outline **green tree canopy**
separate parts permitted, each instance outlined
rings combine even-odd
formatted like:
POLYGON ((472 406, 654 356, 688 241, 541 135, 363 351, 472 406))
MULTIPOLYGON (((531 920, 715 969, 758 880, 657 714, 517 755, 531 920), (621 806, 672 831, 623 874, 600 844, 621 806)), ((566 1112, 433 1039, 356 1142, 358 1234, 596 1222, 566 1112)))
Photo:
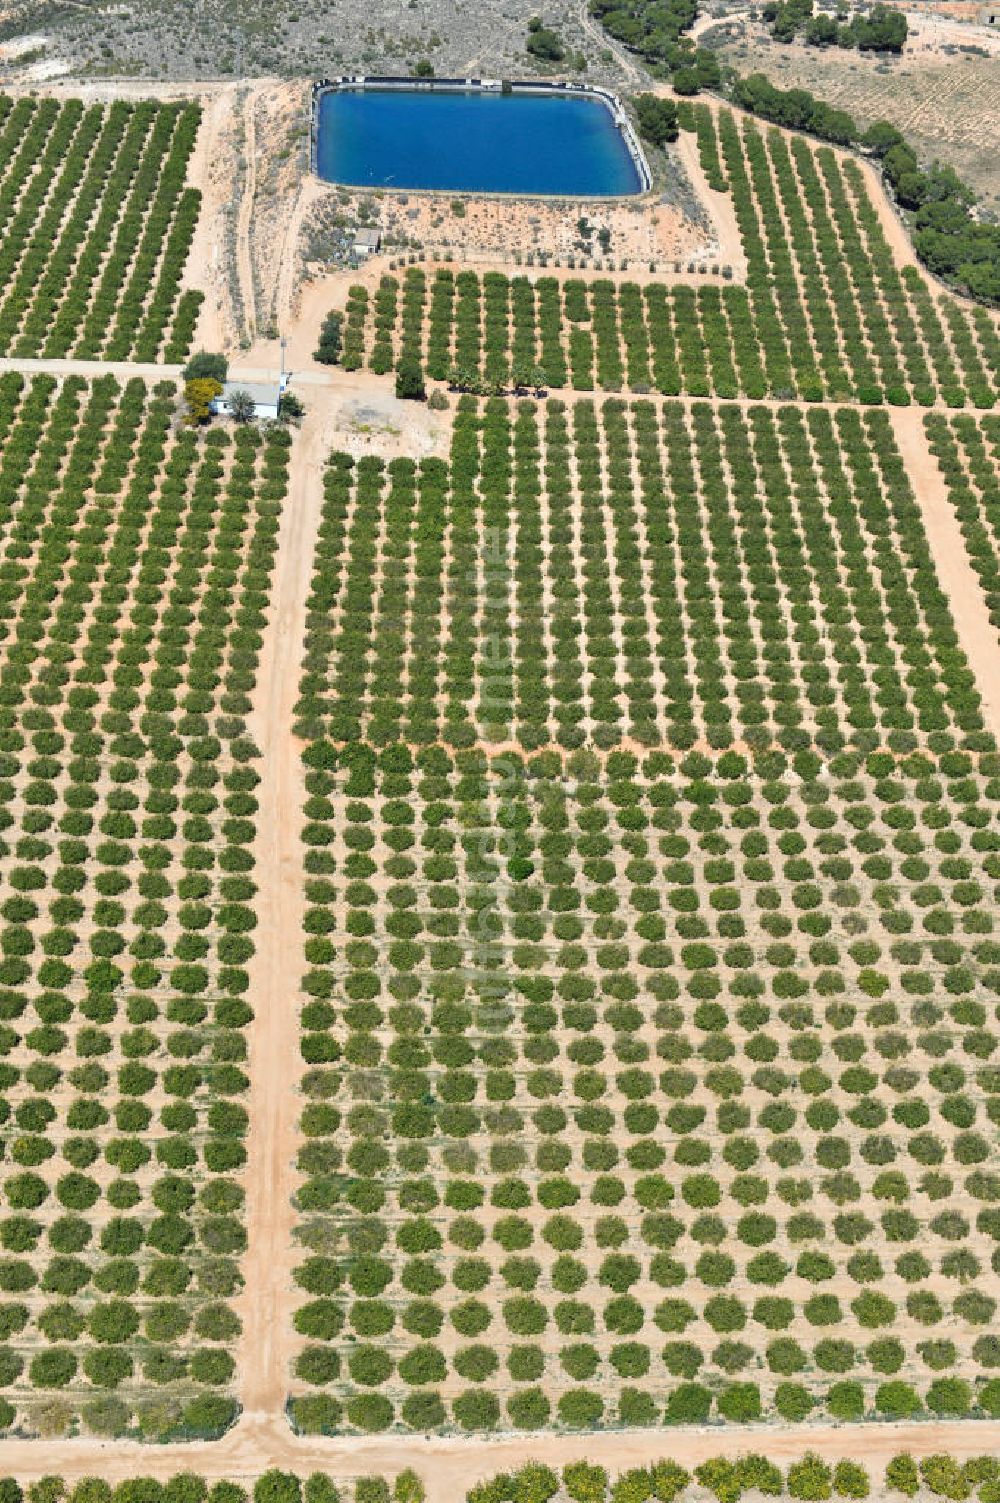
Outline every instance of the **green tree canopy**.
POLYGON ((676 139, 679 131, 677 106, 674 101, 646 92, 636 96, 634 100, 639 129, 642 136, 653 144, 659 146, 676 139))

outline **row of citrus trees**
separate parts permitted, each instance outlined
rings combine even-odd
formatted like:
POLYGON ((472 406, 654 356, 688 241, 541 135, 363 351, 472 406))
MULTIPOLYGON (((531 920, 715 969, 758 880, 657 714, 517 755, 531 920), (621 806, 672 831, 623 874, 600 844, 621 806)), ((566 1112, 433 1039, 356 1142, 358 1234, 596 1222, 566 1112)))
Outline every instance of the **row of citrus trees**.
POLYGON ((79 100, 13 99, 0 95, 0 139, 8 145, 0 177, 0 350, 21 356, 104 358, 181 359, 190 344, 201 294, 178 291, 199 211, 200 193, 185 187, 186 168, 201 117, 197 105, 119 102, 85 108, 79 100))
POLYGON ((246 1108, 247 964, 253 952, 255 749, 245 734, 287 461, 287 437, 177 432, 174 388, 42 378, 26 383, 5 376, 0 435, 0 493, 7 503, 0 536, 6 652, 0 675, 0 770, 5 857, 0 895, 0 1130, 4 1143, 0 1221, 0 1416, 3 1426, 60 1433, 79 1421, 104 1434, 216 1434, 234 1419, 232 1348, 242 1326, 228 1302, 241 1288, 246 1108))
POLYGON ((138 1475, 116 1485, 93 1475, 71 1483, 53 1473, 27 1485, 10 1476, 0 1478, 1 1503, 252 1503, 336 1503, 423 1503, 425 1487, 412 1468, 401 1471, 391 1482, 378 1474, 335 1481, 320 1470, 303 1476, 270 1468, 250 1482, 247 1478, 210 1482, 195 1472, 180 1472, 161 1482, 157 1477, 138 1475))
POLYGON ((571 387, 576 390, 656 389, 667 395, 766 395, 768 389, 759 365, 745 288, 616 284, 606 279, 557 281, 553 276, 509 278, 501 273, 436 271, 428 291, 425 271, 411 267, 400 284, 395 276, 385 275, 370 302, 367 288, 352 288, 347 306, 341 364, 356 370, 367 359, 377 374, 393 369, 398 359, 425 362, 427 376, 464 390, 521 390, 531 387, 571 387))
POLYGON ((656 388, 665 394, 777 396, 899 404, 935 401, 991 407, 996 395, 1000 346, 986 310, 968 313, 950 297, 934 298, 915 269, 898 270, 855 162, 840 163, 832 151, 772 132, 764 137, 755 124, 722 112, 718 139, 712 118, 703 106, 694 117, 710 178, 731 190, 748 265, 747 285, 693 286, 517 277, 438 269, 429 283, 424 269, 410 268, 402 281, 386 275, 373 295, 355 286, 348 300, 341 360, 350 369, 366 361, 381 374, 401 360, 421 364, 430 378, 464 389, 494 391, 540 386, 611 390, 656 388), (722 179, 719 140, 728 175, 722 179))
POLYGON ((996 385, 996 338, 985 309, 970 317, 947 297, 934 301, 919 276, 899 272, 856 163, 841 163, 829 148, 815 149, 802 138, 787 140, 776 130, 763 135, 753 122, 721 111, 718 124, 725 167, 748 262, 748 285, 771 388, 780 392, 791 378, 800 396, 814 400, 854 397, 864 402, 929 403, 938 395, 950 404, 993 405, 996 385))
POLYGON ((856 740, 908 747, 918 737, 946 732, 983 740, 978 696, 930 562, 922 521, 884 413, 623 403, 519 405, 463 398, 456 416, 451 461, 337 462, 329 471, 311 628, 316 647, 306 663, 298 714, 302 728, 325 727, 335 740, 501 742, 514 733, 522 746, 614 744, 624 732, 647 745, 689 746, 702 737, 721 749, 736 739, 793 750, 816 742, 832 750, 856 740))
POLYGON ((811 1452, 783 1468, 761 1455, 748 1455, 732 1460, 714 1457, 693 1467, 693 1475, 671 1459, 627 1471, 612 1479, 601 1465, 583 1461, 566 1465, 560 1474, 539 1463, 528 1463, 514 1473, 501 1475, 470 1490, 467 1503, 547 1503, 551 1500, 571 1500, 575 1503, 671 1503, 694 1490, 715 1497, 721 1503, 735 1503, 745 1493, 774 1497, 786 1496, 811 1503, 834 1498, 862 1499, 871 1495, 874 1487, 877 1496, 913 1497, 922 1491, 931 1496, 959 1500, 977 1497, 984 1503, 994 1503, 1000 1492, 1000 1464, 995 1457, 984 1455, 962 1462, 942 1453, 915 1460, 909 1453, 900 1453, 886 1465, 883 1483, 873 1482, 869 1468, 859 1461, 845 1460, 830 1464, 811 1452))
MULTIPOLYGON (((467 1503, 621 1503, 671 1503, 694 1490, 717 1498, 720 1503, 735 1503, 746 1491, 773 1497, 787 1496, 810 1503, 836 1498, 860 1499, 870 1496, 873 1484, 868 1466, 848 1459, 831 1464, 808 1452, 783 1468, 759 1455, 711 1459, 696 1466, 692 1474, 667 1458, 647 1468, 633 1468, 612 1479, 602 1465, 584 1461, 569 1463, 558 1472, 534 1461, 471 1488, 467 1503)), ((264 1473, 253 1483, 224 1481, 211 1484, 195 1473, 179 1473, 165 1482, 140 1476, 115 1486, 93 1476, 70 1485, 55 1474, 23 1486, 10 1477, 0 1479, 2 1503, 180 1503, 269 1503, 391 1503, 421 1503, 427 1492, 418 1474, 407 1468, 392 1480, 370 1475, 337 1482, 318 1470, 305 1477, 276 1470, 264 1473)), ((1000 1467, 995 1457, 984 1455, 961 1462, 943 1453, 917 1459, 902 1452, 887 1463, 882 1489, 887 1496, 913 1497, 921 1490, 934 1497, 995 1503, 1000 1485, 1000 1467)))

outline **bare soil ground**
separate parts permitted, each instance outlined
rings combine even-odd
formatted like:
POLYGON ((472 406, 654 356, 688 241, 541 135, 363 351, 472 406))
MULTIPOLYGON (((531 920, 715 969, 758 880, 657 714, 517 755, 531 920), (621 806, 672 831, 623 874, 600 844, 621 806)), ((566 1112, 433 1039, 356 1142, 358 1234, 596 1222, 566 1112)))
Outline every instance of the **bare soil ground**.
POLYGON ((254 95, 251 90, 244 98, 241 111, 243 149, 241 155, 243 178, 236 223, 236 256, 238 289, 242 315, 242 323, 245 337, 251 340, 256 330, 256 303, 251 246, 251 232, 256 192, 256 178, 257 156, 254 95))
POLYGON ((875 1473, 903 1449, 918 1457, 944 1453, 961 1460, 1000 1449, 1000 1423, 946 1422, 908 1424, 793 1426, 781 1431, 744 1426, 728 1428, 716 1426, 537 1437, 509 1434, 486 1440, 455 1436, 295 1437, 281 1415, 244 1415, 237 1427, 219 1442, 145 1447, 130 1443, 82 1439, 38 1444, 32 1441, 4 1440, 4 1470, 25 1483, 55 1472, 69 1482, 96 1474, 113 1483, 141 1474, 167 1479, 182 1470, 195 1472, 211 1480, 255 1477, 270 1466, 305 1472, 320 1469, 335 1479, 373 1472, 392 1477, 407 1466, 416 1469, 425 1483, 428 1503, 460 1503, 472 1484, 531 1459, 558 1466, 583 1458, 606 1467, 611 1473, 670 1457, 688 1469, 715 1456, 737 1457, 752 1451, 786 1464, 808 1450, 830 1460, 845 1458, 860 1461, 875 1473))
POLYGON ((682 132, 678 140, 676 150, 682 166, 701 201, 706 207, 718 248, 717 255, 719 264, 733 268, 737 280, 746 279, 746 261, 732 198, 729 193, 718 191, 710 187, 701 164, 696 136, 690 132, 682 132))
MULTIPOLYGON (((305 793, 301 746, 290 733, 305 641, 306 607, 323 498, 322 474, 327 454, 338 444, 362 453, 373 444, 381 453, 399 443, 409 452, 427 451, 435 443, 435 416, 411 404, 399 403, 371 379, 349 383, 351 389, 312 387, 309 391, 309 414, 292 449, 288 499, 282 515, 270 612, 250 730, 261 751, 256 875, 262 897, 252 978, 255 1019, 250 1031, 251 1127, 248 1141, 247 1214, 250 1239, 244 1265, 245 1288, 238 1306, 244 1325, 238 1363, 246 1425, 272 1424, 286 1401, 291 1356, 299 1344, 291 1320, 300 1296, 290 1274, 300 1255, 294 1241, 297 1135, 300 1071, 296 998, 299 963, 296 939, 302 933, 305 904, 301 834, 305 793)), ((269 1454, 247 1471, 275 1464, 269 1454)))
POLYGON ((249 1064, 251 1083, 247 1186, 247 1225, 256 1229, 244 1262, 245 1285, 240 1307, 244 1327, 238 1362, 245 1412, 254 1417, 280 1414, 287 1385, 288 1351, 295 1297, 292 1281, 297 1102, 294 1084, 299 1070, 294 997, 295 977, 287 937, 301 931, 304 911, 302 829, 303 773, 299 747, 289 734, 303 643, 306 594, 322 499, 321 472, 327 435, 321 411, 318 407, 292 452, 288 500, 283 512, 260 675, 249 728, 261 751, 258 830, 254 853, 261 901, 257 945, 251 973, 255 1018, 250 1031, 249 1064))
MULTIPOLYGON (((444 195, 419 193, 363 194, 328 188, 319 193, 305 227, 305 252, 318 270, 335 243, 338 230, 361 222, 379 226, 387 251, 418 251, 475 265, 525 265, 542 257, 601 263, 602 268, 628 263, 628 270, 649 269, 666 275, 690 263, 718 262, 720 245, 710 216, 692 214, 686 204, 653 198, 617 202, 524 200, 495 197, 450 199, 444 195), (608 250, 601 249, 600 232, 607 232, 608 250)), ((687 158, 678 150, 671 153, 671 165, 677 174, 678 199, 694 197, 684 178, 690 175, 687 158)))
POLYGON ((188 168, 188 182, 202 193, 202 209, 185 272, 185 284, 204 293, 194 347, 229 350, 287 321, 304 213, 322 185, 308 174, 308 83, 261 80, 244 85, 225 84, 193 90, 203 107, 203 123, 188 168))
POLYGON ((218 90, 202 97, 202 123, 188 166, 188 181, 202 191, 202 205, 186 268, 186 279, 189 285, 202 291, 204 296, 197 333, 199 346, 210 349, 222 347, 231 331, 231 318, 228 314, 227 246, 231 177, 227 186, 226 175, 230 155, 233 151, 232 128, 233 99, 230 91, 218 90))

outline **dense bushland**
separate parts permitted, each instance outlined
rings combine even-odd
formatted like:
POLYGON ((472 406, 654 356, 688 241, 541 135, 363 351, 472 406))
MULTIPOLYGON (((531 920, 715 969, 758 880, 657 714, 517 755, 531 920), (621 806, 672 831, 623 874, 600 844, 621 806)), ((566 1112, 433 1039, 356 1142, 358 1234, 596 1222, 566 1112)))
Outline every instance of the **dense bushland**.
POLYGON ((678 93, 688 95, 716 86, 720 80, 720 69, 717 57, 710 49, 698 48, 686 34, 698 14, 695 0, 608 0, 590 0, 589 13, 596 17, 609 35, 643 58, 654 77, 669 78, 678 93))

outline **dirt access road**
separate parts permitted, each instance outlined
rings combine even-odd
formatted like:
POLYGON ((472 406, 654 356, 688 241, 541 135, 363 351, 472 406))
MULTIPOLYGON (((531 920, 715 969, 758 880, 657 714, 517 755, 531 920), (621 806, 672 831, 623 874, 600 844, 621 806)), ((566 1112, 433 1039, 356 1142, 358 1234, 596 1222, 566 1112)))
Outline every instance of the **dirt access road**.
POLYGON ((300 744, 291 733, 305 647, 307 604, 323 501, 323 471, 328 454, 336 447, 392 449, 395 445, 419 455, 446 443, 445 425, 419 405, 398 403, 383 384, 381 391, 364 380, 338 383, 329 378, 308 387, 308 414, 292 445, 288 497, 282 512, 268 618, 249 729, 261 752, 255 868, 260 897, 249 993, 255 1012, 249 1039, 250 1123, 246 1177, 248 1248, 243 1267, 245 1286, 237 1304, 244 1326, 238 1361, 240 1398, 249 1419, 259 1423, 281 1416, 288 1392, 291 1360, 300 1343, 291 1320, 299 1296, 291 1272, 302 1255, 294 1240, 299 1075, 301 1071, 297 1022, 304 911, 304 775, 300 744))
POLYGON ((886 1463, 902 1450, 919 1457, 945 1452, 959 1460, 1000 1451, 1000 1422, 969 1422, 788 1427, 781 1430, 756 1426, 602 1432, 573 1435, 505 1435, 492 1438, 403 1436, 295 1437, 280 1414, 244 1414, 237 1426, 217 1443, 158 1446, 82 1439, 46 1442, 3 1440, 3 1471, 26 1482, 55 1473, 70 1481, 95 1474, 112 1483, 143 1474, 165 1479, 181 1470, 196 1471, 210 1480, 252 1478, 272 1466, 303 1474, 320 1469, 336 1480, 373 1472, 390 1477, 410 1466, 424 1479, 428 1503, 461 1503, 474 1483, 533 1459, 558 1467, 583 1458, 606 1467, 611 1475, 669 1457, 689 1469, 708 1459, 758 1453, 784 1465, 810 1451, 828 1460, 851 1459, 866 1464, 878 1489, 886 1463))
POLYGON ((256 91, 252 87, 247 90, 243 104, 242 116, 244 132, 242 153, 244 180, 237 218, 236 235, 236 255, 238 279, 242 308, 244 336, 251 341, 256 333, 256 302, 251 245, 251 232, 256 191, 256 91))
POLYGON ((26 377, 47 374, 60 378, 79 376, 92 380, 109 375, 123 382, 136 378, 151 382, 179 379, 183 370, 181 365, 151 364, 128 362, 102 362, 72 359, 16 358, 0 357, 0 373, 19 373, 26 377))

